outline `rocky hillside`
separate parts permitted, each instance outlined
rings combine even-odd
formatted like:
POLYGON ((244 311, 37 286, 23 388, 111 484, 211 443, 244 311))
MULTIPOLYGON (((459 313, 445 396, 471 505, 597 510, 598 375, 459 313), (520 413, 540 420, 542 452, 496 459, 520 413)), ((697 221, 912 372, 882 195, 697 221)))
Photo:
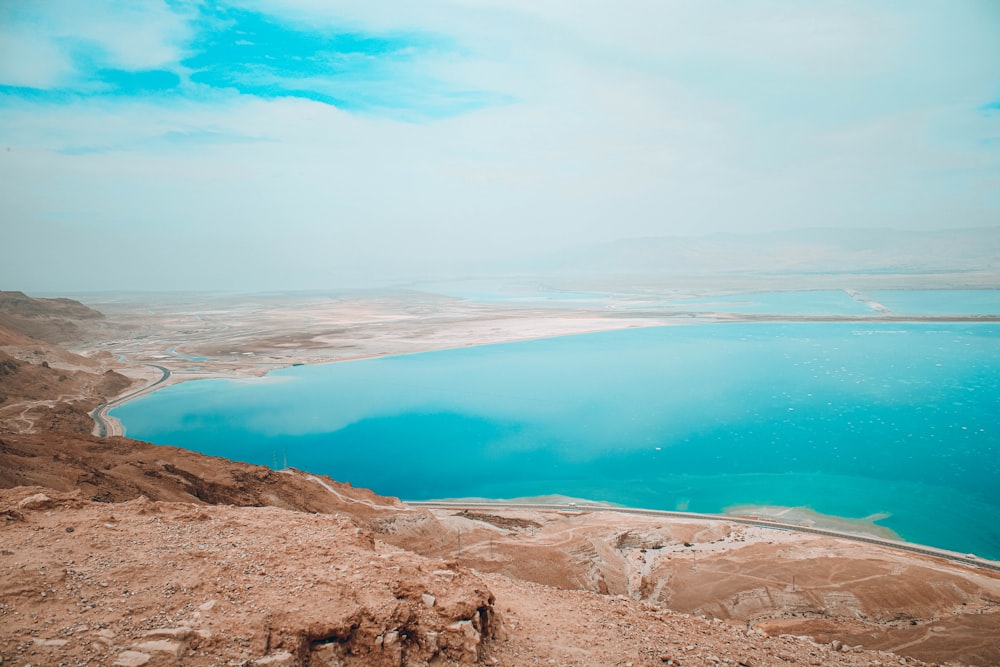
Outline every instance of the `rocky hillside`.
POLYGON ((19 291, 0 291, 0 326, 35 339, 52 343, 63 343, 76 340, 80 337, 82 329, 88 321, 99 320, 103 318, 102 314, 74 300, 63 298, 32 298, 19 291))
POLYGON ((117 503, 144 498, 156 500, 248 507, 270 506, 310 513, 348 513, 362 521, 402 511, 404 506, 396 501, 325 478, 295 471, 280 471, 203 455, 179 448, 160 446, 125 438, 103 438, 65 433, 44 434, 0 434, 0 487, 37 486, 63 492, 78 492, 82 498, 100 502, 117 503))
POLYGON ((390 665, 471 664, 487 659, 490 641, 502 637, 502 621, 497 617, 494 597, 482 579, 467 570, 402 551, 380 549, 372 536, 349 515, 314 514, 269 507, 249 508, 149 501, 145 498, 125 503, 97 503, 47 489, 21 487, 0 493, 0 507, 5 516, 3 547, 0 558, 0 651, 6 664, 187 665, 390 665))
POLYGON ((18 292, 0 292, 0 431, 45 433, 59 431, 90 433, 95 425, 88 414, 100 404, 124 392, 134 381, 115 370, 112 355, 103 353, 88 357, 73 353, 54 343, 80 336, 89 323, 102 319, 104 315, 78 302, 67 299, 35 299, 18 292))
MULTIPOLYGON (((242 507, 138 499, 122 503, 103 503, 40 487, 18 487, 0 492, 3 540, 0 562, 0 649, 5 664, 196 665, 344 666, 505 665, 869 665, 924 664, 911 659, 786 636, 773 637, 724 622, 693 618, 623 597, 552 588, 495 575, 481 575, 453 561, 427 557, 385 543, 350 513, 321 514, 267 507, 242 507)), ((386 511, 406 511, 389 502, 386 511)))
POLYGON ((58 355, 48 355, 42 350, 20 351, 20 359, 9 355, 0 345, 0 431, 47 433, 58 431, 90 433, 94 425, 89 413, 101 403, 119 394, 132 385, 133 380, 111 369, 103 370, 91 360, 64 352, 58 355))

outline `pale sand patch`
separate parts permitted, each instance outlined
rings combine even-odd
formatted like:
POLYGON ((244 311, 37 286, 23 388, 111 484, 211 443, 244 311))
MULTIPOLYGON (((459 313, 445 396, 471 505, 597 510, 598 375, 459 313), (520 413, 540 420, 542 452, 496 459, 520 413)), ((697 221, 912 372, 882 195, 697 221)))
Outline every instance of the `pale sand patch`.
POLYGON ((878 525, 874 522, 887 518, 889 514, 879 513, 862 518, 843 517, 819 513, 807 507, 794 507, 747 505, 737 505, 725 508, 724 513, 728 515, 758 518, 788 524, 819 528, 854 534, 865 535, 889 540, 904 541, 902 537, 894 531, 886 527, 878 525))

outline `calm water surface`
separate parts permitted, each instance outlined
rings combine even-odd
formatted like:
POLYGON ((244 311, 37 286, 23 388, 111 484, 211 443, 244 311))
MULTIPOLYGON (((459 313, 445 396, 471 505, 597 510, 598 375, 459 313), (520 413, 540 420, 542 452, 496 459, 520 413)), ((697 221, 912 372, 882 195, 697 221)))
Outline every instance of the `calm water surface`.
POLYGON ((718 512, 737 504, 807 506, 820 513, 857 518, 885 512, 879 523, 916 542, 1000 559, 1000 324, 743 323, 636 329, 279 370, 253 381, 201 380, 169 387, 114 409, 130 436, 263 465, 281 462, 406 499, 461 497, 506 498, 555 494, 654 508, 718 512))
POLYGON ((1000 291, 996 290, 893 290, 879 291, 869 291, 865 294, 897 313, 909 315, 920 314, 962 314, 975 315, 1000 313, 1000 291))

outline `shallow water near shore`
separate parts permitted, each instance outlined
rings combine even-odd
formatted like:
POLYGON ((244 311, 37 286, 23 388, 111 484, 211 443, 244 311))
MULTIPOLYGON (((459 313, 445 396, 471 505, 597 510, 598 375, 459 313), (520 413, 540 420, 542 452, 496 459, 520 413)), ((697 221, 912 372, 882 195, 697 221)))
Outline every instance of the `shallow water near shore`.
POLYGON ((819 513, 858 519, 883 512, 877 523, 911 541, 1000 560, 1000 324, 804 323, 733 323, 634 329, 279 370, 258 381, 199 380, 168 387, 114 409, 131 437, 269 466, 290 465, 410 500, 470 496, 502 498, 556 494, 651 508, 717 513, 734 506, 805 506, 819 513))

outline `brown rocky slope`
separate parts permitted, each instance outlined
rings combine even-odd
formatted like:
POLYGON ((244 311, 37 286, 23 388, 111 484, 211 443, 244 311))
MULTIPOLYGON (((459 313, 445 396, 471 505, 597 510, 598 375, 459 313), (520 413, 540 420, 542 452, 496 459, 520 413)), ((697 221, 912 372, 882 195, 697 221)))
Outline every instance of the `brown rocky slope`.
POLYGON ((468 664, 535 665, 732 665, 811 664, 858 665, 921 664, 892 655, 817 644, 800 638, 768 636, 727 623, 688 617, 626 598, 552 588, 495 575, 480 575, 452 561, 430 558, 388 545, 347 513, 318 514, 267 507, 242 507, 138 499, 122 503, 100 503, 39 487, 18 487, 0 492, 4 542, 0 557, 0 653, 13 664, 72 665, 445 665, 468 664))
POLYGON ((88 324, 103 318, 103 314, 75 300, 64 298, 32 298, 19 291, 0 291, 0 326, 17 332, 32 338, 52 343, 64 343, 78 339, 82 334, 88 324))
POLYGON ((379 549, 371 535, 347 514, 316 514, 269 507, 249 508, 149 501, 145 497, 125 503, 99 503, 37 487, 20 487, 0 493, 4 516, 0 585, 0 654, 17 664, 68 665, 382 665, 471 664, 487 657, 484 643, 502 633, 492 594, 482 580, 465 569, 405 552, 379 549))
POLYGON ((37 363, 15 358, 0 349, 0 427, 10 431, 45 433, 56 431, 68 431, 88 434, 94 427, 89 413, 101 403, 121 393, 134 382, 130 379, 111 369, 105 371, 75 368, 59 362, 45 359, 37 363))
POLYGON ((135 381, 118 372, 112 356, 105 352, 89 356, 75 354, 54 343, 78 339, 94 322, 102 320, 103 314, 71 299, 33 299, 20 292, 0 291, 0 431, 45 433, 54 431, 91 432, 94 425, 89 413, 104 402, 123 393, 135 381))

